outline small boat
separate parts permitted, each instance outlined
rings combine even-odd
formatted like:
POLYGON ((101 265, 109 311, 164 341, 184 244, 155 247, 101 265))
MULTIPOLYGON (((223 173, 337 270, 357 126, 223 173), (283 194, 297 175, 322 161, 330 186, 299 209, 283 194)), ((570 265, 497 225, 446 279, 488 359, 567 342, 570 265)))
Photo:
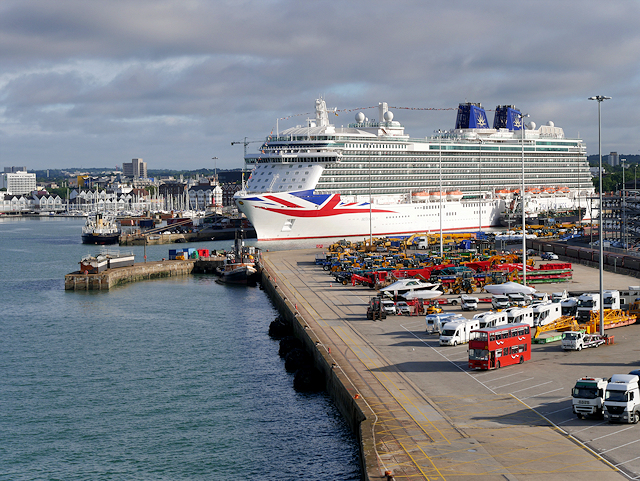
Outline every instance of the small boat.
POLYGON ((429 200, 430 196, 429 192, 425 191, 419 191, 421 192, 416 192, 412 193, 412 196, 414 200, 419 201, 424 201, 429 200))
POLYGON ((244 248, 244 231, 238 228, 236 231, 234 246, 234 253, 229 255, 224 264, 216 268, 216 272, 220 277, 218 282, 232 284, 247 284, 255 282, 258 272, 255 263, 255 247, 244 248))
POLYGON ((82 244, 88 244, 107 245, 118 244, 121 232, 114 217, 103 213, 95 213, 87 218, 85 226, 82 229, 82 244))
POLYGON ((454 191, 449 191, 446 193, 447 197, 447 199, 457 201, 461 200, 463 196, 463 192, 459 190, 452 190, 454 191))

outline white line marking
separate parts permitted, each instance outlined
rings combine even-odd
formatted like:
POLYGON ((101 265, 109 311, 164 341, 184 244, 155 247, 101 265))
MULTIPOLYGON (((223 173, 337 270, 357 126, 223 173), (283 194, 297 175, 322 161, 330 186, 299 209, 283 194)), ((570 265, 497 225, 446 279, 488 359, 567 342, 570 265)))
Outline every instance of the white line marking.
POLYGON ((573 406, 571 406, 551 412, 544 413, 545 415, 549 415, 564 411, 573 408, 573 406))
POLYGON ((607 421, 603 421, 605 422, 598 423, 594 425, 589 426, 577 431, 575 431, 571 434, 576 434, 580 432, 584 431, 593 427, 601 425, 606 424, 609 422, 607 421))
POLYGON ((640 456, 637 457, 624 462, 619 463, 615 465, 616 467, 621 465, 624 464, 628 463, 632 461, 634 461, 638 459, 640 459, 640 456))
POLYGON ((635 441, 632 441, 628 443, 603 451, 601 451, 601 455, 602 454, 624 447, 628 445, 633 444, 637 442, 640 442, 640 439, 636 439, 635 441))
POLYGON ((530 396, 523 398, 521 398, 521 400, 526 399, 528 399, 540 396, 554 392, 560 390, 565 389, 563 388, 562 387, 557 389, 543 393, 538 394, 530 396))
MULTIPOLYGON (((522 373, 517 373, 511 374, 504 376, 492 379, 486 382, 491 382, 503 379, 521 374, 523 373, 521 372, 522 373)), ((490 371, 487 373, 494 373, 494 371, 490 371)), ((485 374, 484 372, 483 374, 485 374)))
POLYGON ((554 381, 550 381, 543 383, 525 388, 517 391, 512 391, 511 394, 512 394, 526 390, 537 387, 547 384, 551 383, 554 381))
POLYGON ((632 427, 628 427, 624 429, 617 431, 601 436, 600 437, 591 439, 590 442, 592 442, 609 436, 614 435, 627 430, 633 428, 633 425, 632 427))
POLYGON ((500 389, 504 387, 508 386, 522 382, 527 381, 534 379, 535 378, 527 378, 523 379, 510 383, 493 388, 496 389, 500 389))

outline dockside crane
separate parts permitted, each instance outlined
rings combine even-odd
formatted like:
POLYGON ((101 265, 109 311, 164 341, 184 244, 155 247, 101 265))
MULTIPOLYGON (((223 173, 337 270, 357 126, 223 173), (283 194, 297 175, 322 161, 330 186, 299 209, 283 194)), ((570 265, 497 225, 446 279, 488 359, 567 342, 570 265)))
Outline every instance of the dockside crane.
MULTIPOLYGON (((232 141, 231 144, 232 146, 238 144, 243 144, 244 148, 243 160, 244 159, 246 158, 247 150, 247 146, 252 143, 263 142, 265 141, 263 140, 247 140, 247 137, 244 137, 244 140, 238 141, 232 141)), ((242 174, 242 188, 244 191, 245 187, 245 181, 244 179, 245 169, 243 165, 242 174)))

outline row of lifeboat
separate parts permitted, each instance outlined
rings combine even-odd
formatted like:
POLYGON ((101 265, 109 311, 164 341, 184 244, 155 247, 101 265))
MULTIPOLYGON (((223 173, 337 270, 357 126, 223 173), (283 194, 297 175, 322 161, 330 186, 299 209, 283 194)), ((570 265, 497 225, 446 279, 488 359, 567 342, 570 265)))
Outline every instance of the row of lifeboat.
POLYGON ((413 199, 417 201, 440 201, 440 199, 457 201, 461 200, 463 196, 463 192, 459 190, 453 190, 445 192, 437 191, 430 191, 432 192, 424 191, 416 192, 412 193, 413 199))
MULTIPOLYGON (((525 193, 528 195, 561 195, 570 193, 570 189, 565 186, 560 187, 530 188, 525 189, 525 193)), ((520 194, 520 189, 501 189, 496 191, 496 194, 501 198, 505 198, 510 196, 514 194, 520 194)))

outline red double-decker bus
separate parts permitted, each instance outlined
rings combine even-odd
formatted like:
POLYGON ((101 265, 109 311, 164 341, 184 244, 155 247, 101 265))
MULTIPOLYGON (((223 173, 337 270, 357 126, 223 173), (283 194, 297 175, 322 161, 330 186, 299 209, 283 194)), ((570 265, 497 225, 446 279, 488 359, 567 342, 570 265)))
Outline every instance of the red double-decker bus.
POLYGON ((500 368, 508 365, 522 363, 531 358, 531 340, 530 325, 522 323, 517 324, 509 324, 472 331, 470 335, 469 348, 469 368, 486 370, 500 368))

